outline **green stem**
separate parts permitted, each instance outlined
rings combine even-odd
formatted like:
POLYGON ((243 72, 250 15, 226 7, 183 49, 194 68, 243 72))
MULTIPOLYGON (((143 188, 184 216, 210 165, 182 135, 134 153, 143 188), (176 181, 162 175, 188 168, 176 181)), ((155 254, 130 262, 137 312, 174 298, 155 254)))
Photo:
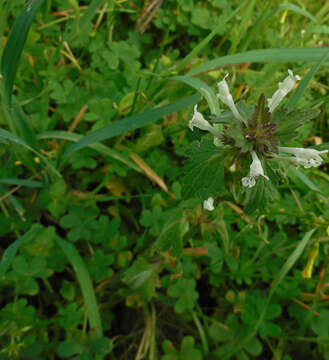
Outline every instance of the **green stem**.
POLYGON ((153 303, 151 303, 151 334, 150 353, 149 358, 150 360, 154 360, 157 358, 155 357, 156 351, 156 317, 155 308, 153 303))
POLYGON ((205 333, 201 324, 194 310, 191 312, 193 320, 199 332, 202 344, 204 355, 207 356, 209 352, 209 349, 207 339, 205 333))

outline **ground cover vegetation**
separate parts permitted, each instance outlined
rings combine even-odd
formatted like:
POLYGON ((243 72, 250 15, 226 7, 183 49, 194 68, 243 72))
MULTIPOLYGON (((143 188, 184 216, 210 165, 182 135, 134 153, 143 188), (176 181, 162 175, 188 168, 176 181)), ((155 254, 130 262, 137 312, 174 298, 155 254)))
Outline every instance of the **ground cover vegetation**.
POLYGON ((160 359, 164 360, 237 359, 329 359, 328 263, 329 259, 329 178, 326 151, 329 147, 328 114, 328 37, 329 3, 321 1, 152 0, 45 0, 11 1, 3 0, 0 4, 1 66, 0 151, 1 155, 0 196, 0 280, 0 359, 160 359))

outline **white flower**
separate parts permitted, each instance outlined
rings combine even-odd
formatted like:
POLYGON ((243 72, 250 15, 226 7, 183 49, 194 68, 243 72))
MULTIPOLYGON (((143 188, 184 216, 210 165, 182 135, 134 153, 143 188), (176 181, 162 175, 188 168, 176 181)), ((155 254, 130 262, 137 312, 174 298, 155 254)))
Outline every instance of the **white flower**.
POLYGON ((253 161, 252 162, 250 166, 250 170, 249 177, 246 177, 242 178, 242 186, 250 188, 256 185, 256 180, 259 176, 263 176, 266 180, 270 180, 269 179, 264 173, 264 171, 262 167, 261 162, 258 157, 255 151, 252 151, 251 153, 253 161))
POLYGON ((320 155, 328 152, 328 150, 319 151, 314 149, 295 148, 293 147, 279 147, 279 151, 286 153, 292 154, 296 157, 292 158, 292 159, 299 164, 305 167, 305 168, 316 167, 320 166, 322 164, 323 160, 320 155))
POLYGON ((299 75, 293 75, 292 69, 291 71, 289 68, 288 73, 289 75, 285 78, 283 82, 279 82, 279 89, 273 94, 272 98, 268 99, 268 103, 269 111, 272 113, 286 95, 295 87, 296 81, 301 79, 299 75))
POLYGON ((204 118, 202 114, 203 113, 198 112, 197 107, 197 103, 194 107, 194 113, 192 118, 189 122, 189 127, 193 132, 193 128, 196 127, 202 130, 208 131, 213 134, 216 138, 220 138, 220 133, 206 120, 204 118))
POLYGON ((213 205, 214 199, 211 197, 210 197, 206 200, 204 200, 203 205, 203 207, 205 210, 212 211, 214 210, 214 206, 213 205))
POLYGON ((208 121, 204 119, 203 115, 199 112, 197 110, 197 103, 194 107, 194 113, 192 118, 189 122, 189 127, 193 132, 193 127, 196 127, 202 130, 204 130, 209 131, 212 127, 208 121))
POLYGON ((219 97, 221 101, 229 107, 235 117, 242 122, 243 122, 243 120, 237 109, 232 96, 230 92, 226 81, 226 77, 229 75, 227 73, 224 78, 221 82, 217 83, 219 93, 218 91, 217 97, 219 97))

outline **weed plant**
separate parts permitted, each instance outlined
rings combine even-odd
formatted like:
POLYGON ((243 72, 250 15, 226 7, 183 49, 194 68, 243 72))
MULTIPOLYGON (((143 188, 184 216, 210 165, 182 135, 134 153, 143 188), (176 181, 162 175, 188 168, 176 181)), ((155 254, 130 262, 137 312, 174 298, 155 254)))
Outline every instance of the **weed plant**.
POLYGON ((1 164, 0 185, 0 291, 0 359, 44 360, 67 359, 84 360, 117 359, 183 360, 220 359, 329 359, 329 245, 329 176, 326 152, 329 148, 328 63, 329 3, 323 1, 199 0, 89 0, 2 0, 0 4, 1 66, 0 93, 0 160, 1 164))

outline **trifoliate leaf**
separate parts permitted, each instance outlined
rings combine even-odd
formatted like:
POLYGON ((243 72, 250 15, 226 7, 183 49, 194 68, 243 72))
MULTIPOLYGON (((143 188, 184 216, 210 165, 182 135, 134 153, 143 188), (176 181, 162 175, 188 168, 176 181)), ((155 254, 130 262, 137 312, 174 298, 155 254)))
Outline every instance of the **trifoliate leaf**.
POLYGON ((191 310, 194 308, 195 302, 199 296, 195 289, 196 287, 196 281, 193 279, 182 278, 177 280, 175 284, 169 286, 168 291, 168 295, 173 297, 177 297, 178 299, 174 307, 175 311, 180 314, 187 310, 191 310))
POLYGON ((212 141, 203 138, 201 142, 196 141, 191 144, 185 150, 185 155, 190 158, 186 162, 184 167, 183 190, 183 197, 187 198, 190 197, 198 197, 203 200, 208 198, 211 196, 216 196, 221 190, 224 184, 224 163, 223 165, 224 156, 223 149, 215 146, 212 141))

